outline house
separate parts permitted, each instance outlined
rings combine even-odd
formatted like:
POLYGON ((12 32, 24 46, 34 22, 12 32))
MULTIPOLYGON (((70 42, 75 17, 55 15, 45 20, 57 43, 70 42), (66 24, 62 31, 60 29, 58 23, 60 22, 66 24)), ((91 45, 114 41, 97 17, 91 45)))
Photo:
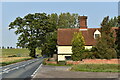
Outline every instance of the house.
MULTIPOLYGON (((58 57, 58 61, 63 61, 67 59, 70 59, 71 57, 72 51, 72 47, 71 43, 74 33, 75 32, 79 32, 81 31, 85 41, 85 49, 91 49, 96 43, 96 38, 100 36, 101 36, 100 29, 101 28, 88 28, 87 23, 87 16, 79 16, 79 22, 80 28, 62 28, 58 29, 57 34, 57 43, 58 55, 57 53, 58 57)), ((113 27, 114 30, 118 28, 114 27, 113 27)))

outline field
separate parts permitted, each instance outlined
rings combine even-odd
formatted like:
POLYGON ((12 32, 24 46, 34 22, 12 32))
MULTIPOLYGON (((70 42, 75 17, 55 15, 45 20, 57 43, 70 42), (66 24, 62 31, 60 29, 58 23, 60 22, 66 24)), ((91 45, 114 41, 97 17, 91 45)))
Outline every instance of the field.
MULTIPOLYGON (((0 65, 4 66, 10 64, 22 61, 32 59, 29 55, 29 50, 27 49, 0 49, 0 50, 2 53, 2 55, 0 57, 0 65)), ((40 54, 38 55, 41 56, 40 52, 41 54, 41 50, 36 49, 36 54, 40 54)))
POLYGON ((19 57, 28 57, 29 55, 29 50, 27 49, 2 49, 2 57, 7 57, 15 55, 19 57))
POLYGON ((92 72, 120 72, 120 68, 119 70, 120 66, 120 64, 78 64, 80 65, 75 65, 70 69, 73 71, 79 71, 92 72))
POLYGON ((3 57, 1 61, 0 62, 0 63, 3 62, 7 62, 11 61, 12 62, 17 60, 30 58, 32 57, 14 57, 8 58, 10 57, 6 58, 8 57, 4 58, 3 57))
MULTIPOLYGON (((29 57, 29 50, 27 49, 2 49, 2 57, 7 57, 12 56, 15 57, 13 56, 22 57, 29 57)), ((40 56, 41 50, 36 49, 36 54, 39 54, 40 56)))
POLYGON ((30 57, 9 57, 7 58, 6 56, 4 59, 3 57, 1 61, 0 59, 0 66, 4 66, 7 65, 14 63, 23 61, 33 59, 30 57))

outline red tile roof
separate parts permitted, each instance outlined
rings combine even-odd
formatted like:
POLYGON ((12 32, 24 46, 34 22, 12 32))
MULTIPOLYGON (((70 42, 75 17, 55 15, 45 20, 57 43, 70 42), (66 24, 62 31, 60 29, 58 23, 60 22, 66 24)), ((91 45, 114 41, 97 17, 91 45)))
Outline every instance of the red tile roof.
MULTIPOLYGON (((57 44, 60 45, 65 45, 63 46, 67 45, 65 46, 71 45, 71 43, 73 36, 74 32, 79 32, 80 30, 80 28, 71 28, 73 29, 67 28, 60 28, 59 30, 58 28, 57 35, 57 44)), ((83 36, 85 41, 85 45, 95 45, 96 44, 96 40, 94 38, 94 33, 96 30, 100 30, 100 28, 87 28, 87 30, 81 30, 83 36)), ((114 27, 111 29, 119 29, 115 27, 114 27)))

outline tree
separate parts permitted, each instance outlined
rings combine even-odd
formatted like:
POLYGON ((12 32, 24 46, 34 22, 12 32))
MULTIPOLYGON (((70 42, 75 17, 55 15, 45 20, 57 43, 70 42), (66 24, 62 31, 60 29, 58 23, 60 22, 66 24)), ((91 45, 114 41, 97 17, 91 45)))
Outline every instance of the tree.
POLYGON ((45 37, 47 33, 52 32, 52 28, 51 27, 53 26, 48 19, 49 19, 47 15, 44 13, 37 13, 33 14, 29 14, 23 17, 24 18, 18 17, 14 20, 14 21, 10 23, 9 27, 10 31, 11 29, 15 29, 15 34, 18 35, 19 35, 18 40, 17 46, 19 46, 23 48, 28 48, 30 51, 30 56, 32 57, 36 57, 35 52, 36 54, 36 49, 37 47, 41 47, 45 42, 45 37))
MULTIPOLYGON (((117 56, 119 59, 120 57, 120 26, 119 26, 117 31, 116 32, 116 42, 115 42, 117 46, 116 48, 117 56)), ((120 24, 120 16, 118 16, 118 24, 120 24)))
POLYGON ((51 57, 54 56, 52 55, 58 52, 56 52, 57 50, 57 46, 56 48, 57 42, 57 31, 56 33, 58 26, 58 15, 55 13, 50 14, 48 15, 49 19, 49 21, 54 25, 51 27, 53 31, 49 33, 47 33, 47 35, 45 37, 45 42, 42 46, 41 48, 42 52, 41 54, 44 55, 51 57))
POLYGON ((83 54, 85 49, 84 45, 85 46, 84 38, 83 37, 81 32, 75 32, 72 40, 72 53, 73 51, 72 58, 75 62, 76 61, 83 59, 83 54))
POLYGON ((2 49, 5 49, 4 45, 3 47, 2 45, 2 49))
POLYGON ((78 14, 74 14, 66 13, 62 13, 59 15, 58 26, 60 28, 75 28, 76 27, 77 29, 78 25, 78 14))
POLYGON ((119 19, 119 15, 118 17, 111 18, 109 21, 111 27, 120 27, 120 24, 118 23, 119 19))
POLYGON ((49 20, 54 26, 53 25, 54 30, 57 30, 58 26, 58 24, 59 16, 55 13, 50 14, 48 15, 49 19, 49 20))
POLYGON ((9 46, 6 48, 9 49, 9 46))
POLYGON ((57 54, 57 46, 56 48, 57 42, 57 38, 56 40, 57 35, 56 32, 51 32, 51 34, 48 34, 46 37, 47 40, 41 49, 42 51, 42 53, 40 54, 45 55, 51 57, 53 57, 53 54, 57 54))
POLYGON ((99 57, 103 59, 107 59, 116 58, 117 56, 115 48, 115 42, 112 29, 111 30, 111 25, 109 21, 109 17, 108 16, 104 18, 101 24, 101 36, 102 37, 98 38, 96 47, 97 49, 97 51, 99 55, 99 57))

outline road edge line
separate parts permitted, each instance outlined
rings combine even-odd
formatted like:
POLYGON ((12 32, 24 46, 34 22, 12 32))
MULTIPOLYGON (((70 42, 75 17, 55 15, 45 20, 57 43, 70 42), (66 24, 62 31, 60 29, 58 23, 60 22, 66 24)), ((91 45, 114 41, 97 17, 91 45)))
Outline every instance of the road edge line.
POLYGON ((31 74, 32 80, 36 75, 36 74, 40 68, 41 68, 43 64, 41 63, 39 66, 32 75, 31 74))

